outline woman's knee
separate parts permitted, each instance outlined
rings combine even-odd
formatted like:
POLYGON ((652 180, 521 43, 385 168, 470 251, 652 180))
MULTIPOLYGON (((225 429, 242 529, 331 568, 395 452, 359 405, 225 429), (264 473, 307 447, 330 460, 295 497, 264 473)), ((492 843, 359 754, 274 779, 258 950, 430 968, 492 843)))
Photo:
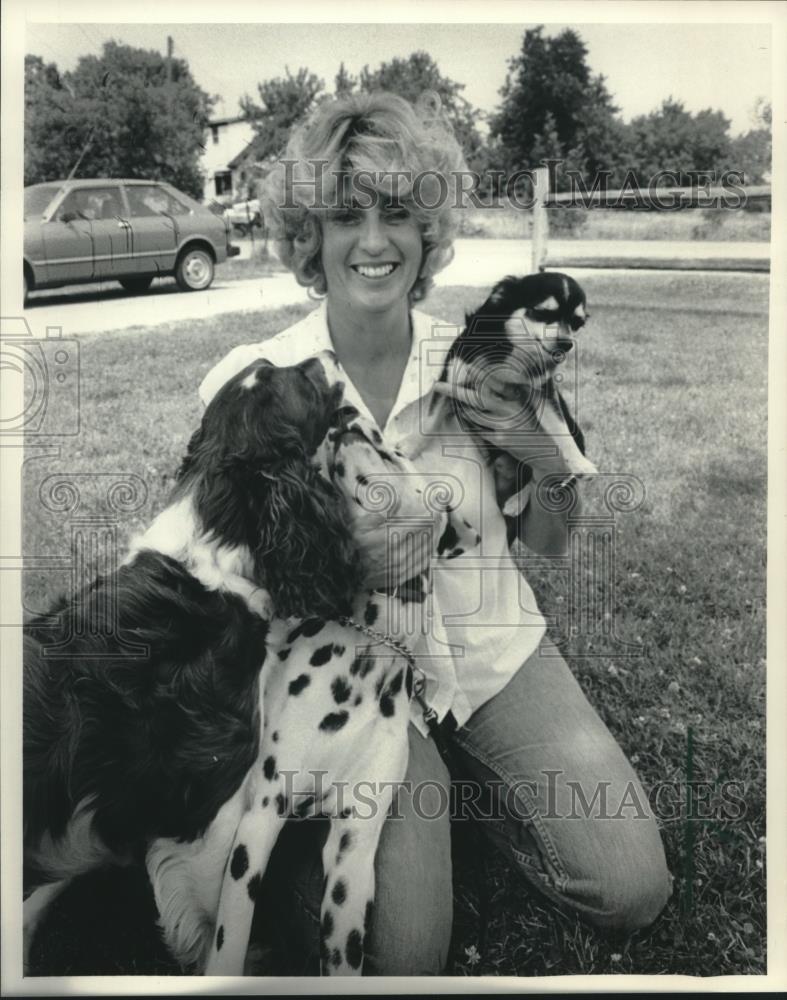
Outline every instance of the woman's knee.
POLYGON ((579 838, 573 837, 576 854, 564 843, 556 848, 560 868, 550 867, 550 888, 562 903, 593 926, 623 933, 631 933, 654 923, 672 894, 672 877, 668 869, 660 834, 652 817, 635 820, 617 821, 613 819, 579 821, 583 829, 579 838))

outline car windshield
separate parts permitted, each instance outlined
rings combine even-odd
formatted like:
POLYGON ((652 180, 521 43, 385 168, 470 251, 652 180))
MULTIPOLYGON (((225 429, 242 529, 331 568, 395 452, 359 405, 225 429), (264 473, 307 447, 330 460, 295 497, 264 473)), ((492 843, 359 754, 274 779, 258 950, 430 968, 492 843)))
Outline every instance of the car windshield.
POLYGON ((61 185, 53 184, 43 184, 26 188, 24 192, 24 220, 39 218, 53 199, 62 189, 61 185))

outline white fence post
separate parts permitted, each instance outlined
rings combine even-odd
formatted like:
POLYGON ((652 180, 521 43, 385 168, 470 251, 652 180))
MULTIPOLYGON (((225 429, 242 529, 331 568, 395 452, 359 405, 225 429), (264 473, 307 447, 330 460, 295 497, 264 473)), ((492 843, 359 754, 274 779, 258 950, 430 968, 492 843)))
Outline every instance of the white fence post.
POLYGON ((549 193, 549 171, 547 167, 540 167, 535 169, 533 211, 531 272, 535 273, 544 270, 546 263, 548 244, 548 217, 546 204, 549 193))

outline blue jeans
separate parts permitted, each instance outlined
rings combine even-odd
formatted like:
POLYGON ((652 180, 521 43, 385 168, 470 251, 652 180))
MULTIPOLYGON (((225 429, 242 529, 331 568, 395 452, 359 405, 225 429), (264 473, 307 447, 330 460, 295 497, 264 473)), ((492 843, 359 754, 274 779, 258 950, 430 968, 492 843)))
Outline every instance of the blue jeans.
MULTIPOLYGON (((375 862, 376 896, 365 971, 375 975, 440 975, 446 966, 451 935, 453 906, 450 843, 449 787, 454 779, 454 801, 481 806, 478 794, 484 792, 483 817, 477 821, 486 838, 506 855, 525 880, 565 911, 572 911, 597 927, 629 932, 653 923, 671 894, 672 880, 667 868, 661 838, 645 794, 629 762, 589 702, 555 647, 545 640, 500 693, 480 708, 451 738, 451 775, 433 742, 410 725, 410 759, 405 783, 397 796, 396 813, 385 822, 375 862)), ((323 882, 320 851, 326 828, 322 821, 311 820, 287 826, 270 861, 272 883, 260 902, 272 916, 293 973, 313 974, 319 970, 319 916, 323 882)))

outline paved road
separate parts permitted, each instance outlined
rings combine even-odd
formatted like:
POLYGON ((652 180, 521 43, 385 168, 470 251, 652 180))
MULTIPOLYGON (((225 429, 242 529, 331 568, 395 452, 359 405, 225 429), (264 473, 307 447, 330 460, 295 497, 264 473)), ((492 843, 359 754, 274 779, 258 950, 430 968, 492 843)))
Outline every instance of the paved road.
MULTIPOLYGON (((148 328, 176 322, 201 319, 226 313, 271 308, 307 300, 307 295, 290 274, 277 274, 269 277, 234 281, 223 278, 220 266, 213 284, 206 292, 181 292, 172 279, 157 280, 148 293, 141 296, 131 296, 114 283, 98 292, 81 290, 77 287, 52 294, 36 303, 34 295, 24 313, 34 335, 43 336, 48 325, 61 327, 65 336, 142 326, 148 328)), ((603 257, 635 261, 648 260, 659 261, 682 260, 696 262, 698 257, 712 265, 733 258, 740 261, 767 262, 770 247, 765 243, 701 243, 610 241, 550 241, 550 260, 572 260, 567 270, 581 278, 584 271, 580 263, 603 257)), ((530 269, 530 241, 510 240, 457 240, 455 259, 435 280, 438 285, 466 285, 487 287, 507 273, 527 273, 530 269)))

